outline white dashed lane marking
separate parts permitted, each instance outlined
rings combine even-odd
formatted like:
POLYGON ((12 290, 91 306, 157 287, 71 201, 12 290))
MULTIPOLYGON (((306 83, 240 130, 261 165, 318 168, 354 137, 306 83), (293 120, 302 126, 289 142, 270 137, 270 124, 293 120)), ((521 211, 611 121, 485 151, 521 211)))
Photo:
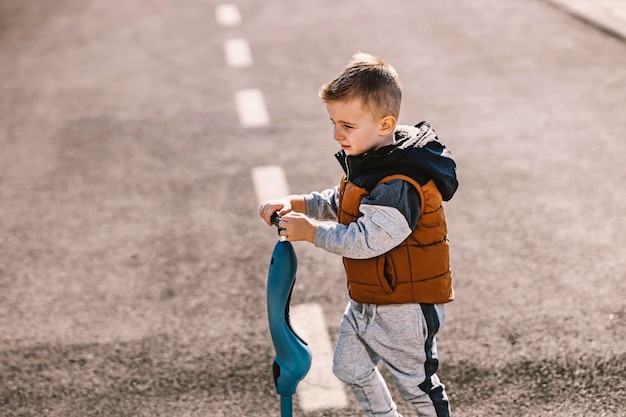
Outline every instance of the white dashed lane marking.
MULTIPOLYGON (((307 342, 312 353, 312 365, 306 377, 300 382, 296 394, 299 406, 305 412, 326 409, 347 407, 348 403, 343 385, 332 375, 332 364, 333 350, 321 306, 317 304, 303 304, 290 307, 290 321, 295 331, 307 342)), ((284 171, 279 165, 253 167, 251 174, 257 199, 259 205, 269 200, 283 197, 289 195, 289 189, 284 171)), ((260 89, 245 89, 236 92, 236 103, 241 125, 245 127, 267 126, 270 122, 263 95, 260 89)), ((227 64, 235 69, 252 65, 252 56, 248 42, 241 38, 229 39, 223 44, 227 64)), ((236 6, 232 4, 221 4, 216 9, 216 21, 223 26, 235 26, 241 23, 241 16, 236 6)))
POLYGON ((290 308, 290 317, 292 326, 298 335, 302 337, 308 344, 313 354, 312 366, 308 374, 300 383, 297 389, 298 404, 303 411, 308 412, 325 409, 344 408, 349 405, 343 384, 332 374, 333 346, 329 337, 323 311, 320 304, 301 304, 290 308))
POLYGON ((283 197, 289 194, 289 189, 284 171, 279 165, 270 165, 268 166, 261 166, 253 168, 252 173, 252 177, 258 204, 260 205, 269 200, 283 197))
POLYGON ((225 41, 223 45, 226 61, 229 66, 235 68, 242 68, 251 66, 253 62, 250 48, 246 39, 240 38, 233 38, 225 41))
MULTIPOLYGON (((332 375, 332 364, 333 350, 322 308, 318 303, 290 306, 290 321, 295 331, 307 342, 312 353, 312 365, 307 375, 298 385, 296 394, 298 406, 305 412, 327 409, 348 407, 348 402, 343 384, 332 375)), ((290 194, 283 167, 276 165, 254 167, 251 173, 257 200, 259 205, 271 199, 281 198, 290 194)), ((263 95, 260 89, 248 89, 236 91, 236 103, 241 125, 245 127, 267 126, 270 122, 263 95)), ((227 64, 235 69, 252 65, 252 58, 249 45, 245 39, 235 38, 224 42, 224 50, 227 64)), ((226 4, 218 7, 216 11, 218 22, 225 26, 238 25, 241 19, 238 9, 232 5, 226 4)))
POLYGON ((258 89, 244 89, 236 92, 236 102, 240 123, 244 127, 260 127, 269 125, 269 116, 262 91, 258 89))
POLYGON ((239 10, 236 5, 232 4, 222 4, 217 6, 215 10, 216 20, 219 25, 224 26, 236 26, 240 24, 242 19, 239 10))

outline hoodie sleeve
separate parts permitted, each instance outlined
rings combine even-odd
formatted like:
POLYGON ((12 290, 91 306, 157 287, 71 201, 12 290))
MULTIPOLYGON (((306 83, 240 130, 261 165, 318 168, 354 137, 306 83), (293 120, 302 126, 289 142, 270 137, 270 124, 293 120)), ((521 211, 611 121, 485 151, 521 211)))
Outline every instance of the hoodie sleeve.
POLYGON ((337 211, 338 191, 338 187, 329 189, 319 192, 315 192, 305 195, 304 196, 307 207, 307 216, 317 220, 326 220, 337 221, 337 211))
POLYGON ((412 185, 402 180, 395 180, 376 186, 368 197, 363 199, 359 209, 363 215, 356 221, 347 226, 339 223, 331 224, 323 223, 318 226, 314 239, 315 246, 335 254, 354 259, 365 259, 374 257, 385 253, 397 246, 409 236, 414 228, 418 219, 420 206, 419 195, 412 185))

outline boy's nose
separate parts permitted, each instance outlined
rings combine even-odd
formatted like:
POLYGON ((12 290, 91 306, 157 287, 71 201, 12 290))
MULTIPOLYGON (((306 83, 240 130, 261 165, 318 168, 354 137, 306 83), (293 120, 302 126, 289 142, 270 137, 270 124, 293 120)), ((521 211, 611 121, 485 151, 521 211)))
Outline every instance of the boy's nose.
POLYGON ((337 141, 344 139, 343 135, 342 135, 337 127, 334 127, 333 132, 334 139, 337 141))

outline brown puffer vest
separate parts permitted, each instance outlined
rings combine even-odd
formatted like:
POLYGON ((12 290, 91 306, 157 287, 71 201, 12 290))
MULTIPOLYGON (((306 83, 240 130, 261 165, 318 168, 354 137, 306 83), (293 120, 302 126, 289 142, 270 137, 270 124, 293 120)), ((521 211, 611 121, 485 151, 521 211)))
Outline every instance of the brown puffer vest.
MULTIPOLYGON (((454 291, 452 287, 452 277, 449 260, 449 246, 447 236, 447 229, 442 202, 442 196, 432 180, 421 187, 413 178, 399 174, 383 178, 378 184, 399 178, 408 182, 414 186, 419 193, 421 204, 418 222, 412 234, 402 243, 385 254, 369 259, 359 259, 343 258, 350 297, 356 302, 375 304, 424 303, 433 304, 447 303, 454 299, 454 291)), ((345 180, 345 175, 340 185, 338 219, 340 223, 347 225, 357 220, 363 214, 358 210, 362 199, 368 195, 367 191, 353 183, 345 180)))

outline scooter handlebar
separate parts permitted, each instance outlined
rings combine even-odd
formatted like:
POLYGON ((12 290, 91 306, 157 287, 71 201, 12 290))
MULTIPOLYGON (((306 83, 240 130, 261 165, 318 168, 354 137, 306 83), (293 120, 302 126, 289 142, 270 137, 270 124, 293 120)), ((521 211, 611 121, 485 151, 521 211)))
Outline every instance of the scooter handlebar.
POLYGON ((271 222, 276 226, 278 230, 278 234, 280 235, 280 231, 284 230, 284 228, 281 228, 279 225, 281 219, 278 215, 278 212, 274 212, 271 217, 271 222))

